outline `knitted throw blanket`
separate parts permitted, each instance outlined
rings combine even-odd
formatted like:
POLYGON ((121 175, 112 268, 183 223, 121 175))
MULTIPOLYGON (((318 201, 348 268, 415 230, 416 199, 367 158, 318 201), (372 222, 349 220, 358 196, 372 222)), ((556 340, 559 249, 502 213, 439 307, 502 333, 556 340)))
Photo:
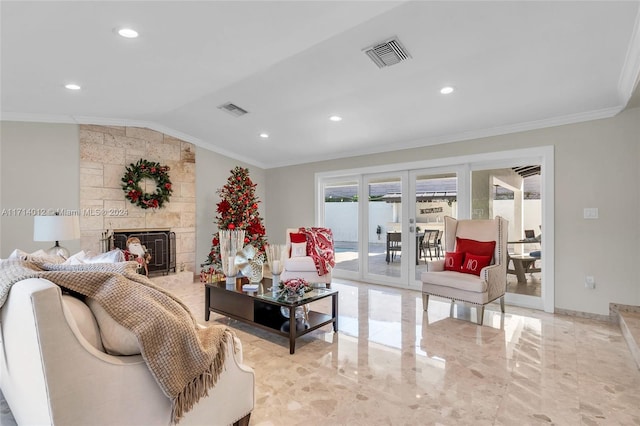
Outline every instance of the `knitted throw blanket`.
POLYGON ((208 390, 214 386, 224 366, 226 342, 233 341, 232 332, 224 327, 199 328, 188 308, 172 294, 156 286, 146 277, 137 273, 135 262, 108 264, 60 265, 34 261, 1 260, 0 265, 0 307, 4 304, 12 284, 24 279, 34 277, 44 278, 64 287, 96 300, 120 324, 133 332, 140 343, 141 353, 157 383, 173 404, 172 419, 175 424, 202 397, 208 395, 208 390))
POLYGON ((307 243, 307 254, 313 258, 319 276, 325 275, 329 270, 329 268, 335 267, 335 259, 333 237, 331 229, 325 228, 316 228, 318 227, 307 228, 301 227, 298 231, 305 234, 307 243))

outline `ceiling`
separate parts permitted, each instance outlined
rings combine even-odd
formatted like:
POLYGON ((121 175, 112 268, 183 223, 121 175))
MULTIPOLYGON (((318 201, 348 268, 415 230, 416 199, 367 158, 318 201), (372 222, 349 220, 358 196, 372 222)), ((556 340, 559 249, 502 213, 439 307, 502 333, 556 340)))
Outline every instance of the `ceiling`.
MULTIPOLYGON (((2 1, 0 5, 1 33, 1 119, 13 120, 141 126, 164 132, 228 156, 264 168, 457 141, 613 116, 627 106, 638 81, 640 66, 640 1, 471 2, 391 1, 214 1, 62 2, 2 1), (380 70, 362 51, 396 35, 412 58, 380 70), (128 40, 117 35, 113 29, 127 25, 139 30, 140 38, 128 40), (250 112, 238 118, 217 108, 229 101, 250 112), (81 91, 69 91, 62 86, 73 81, 83 86, 81 91), (451 95, 441 95, 439 89, 448 84, 456 89, 451 95), (344 118, 339 123, 328 120, 334 113, 344 118), (271 135, 267 140, 258 137, 262 131, 271 135)), ((630 105, 639 105, 637 92, 630 105)))

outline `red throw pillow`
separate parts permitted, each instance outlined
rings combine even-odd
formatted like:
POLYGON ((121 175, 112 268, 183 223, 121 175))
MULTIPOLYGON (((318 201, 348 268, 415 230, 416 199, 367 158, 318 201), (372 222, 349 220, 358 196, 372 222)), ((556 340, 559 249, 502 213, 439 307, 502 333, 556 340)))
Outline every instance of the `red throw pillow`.
POLYGON ((446 252, 445 255, 444 270, 448 270, 453 271, 460 272, 464 260, 465 252, 446 252))
POLYGON ((293 243, 306 243, 306 235, 303 233, 290 233, 290 242, 293 243))
POLYGON ((483 256, 488 256, 493 257, 496 241, 488 241, 486 242, 467 239, 456 237, 456 252, 472 253, 476 255, 483 256))
POLYGON ((290 233, 290 241, 291 243, 289 251, 289 256, 292 257, 292 248, 294 243, 306 243, 306 235, 303 233, 290 233))
POLYGON ((491 261, 491 256, 483 256, 477 255, 470 253, 466 253, 464 261, 461 272, 471 274, 478 275, 479 277, 481 269, 489 265, 491 261))

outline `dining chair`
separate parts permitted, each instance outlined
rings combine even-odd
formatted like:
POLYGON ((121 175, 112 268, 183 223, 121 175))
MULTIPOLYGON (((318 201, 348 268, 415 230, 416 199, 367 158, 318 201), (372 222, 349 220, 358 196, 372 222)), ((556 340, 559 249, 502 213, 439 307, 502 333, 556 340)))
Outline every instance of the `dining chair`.
POLYGON ((387 232, 386 256, 386 263, 393 262, 395 257, 396 253, 401 252, 401 233, 397 232, 387 232))
POLYGON ((433 260, 433 255, 435 251, 436 258, 440 258, 440 250, 438 244, 440 237, 440 230, 425 230, 424 237, 423 237, 421 246, 422 252, 422 257, 426 260, 426 255, 428 251, 430 261, 433 260))

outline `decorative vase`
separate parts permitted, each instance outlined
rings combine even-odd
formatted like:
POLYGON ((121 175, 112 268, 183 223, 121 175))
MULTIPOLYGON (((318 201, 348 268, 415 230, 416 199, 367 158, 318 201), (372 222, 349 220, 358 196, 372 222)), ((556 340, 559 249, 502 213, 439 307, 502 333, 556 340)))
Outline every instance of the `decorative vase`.
POLYGON ((235 263, 236 252, 242 248, 244 244, 245 230, 221 230, 219 233, 219 241, 222 270, 226 277, 226 285, 235 285, 235 278, 238 272, 235 263))

